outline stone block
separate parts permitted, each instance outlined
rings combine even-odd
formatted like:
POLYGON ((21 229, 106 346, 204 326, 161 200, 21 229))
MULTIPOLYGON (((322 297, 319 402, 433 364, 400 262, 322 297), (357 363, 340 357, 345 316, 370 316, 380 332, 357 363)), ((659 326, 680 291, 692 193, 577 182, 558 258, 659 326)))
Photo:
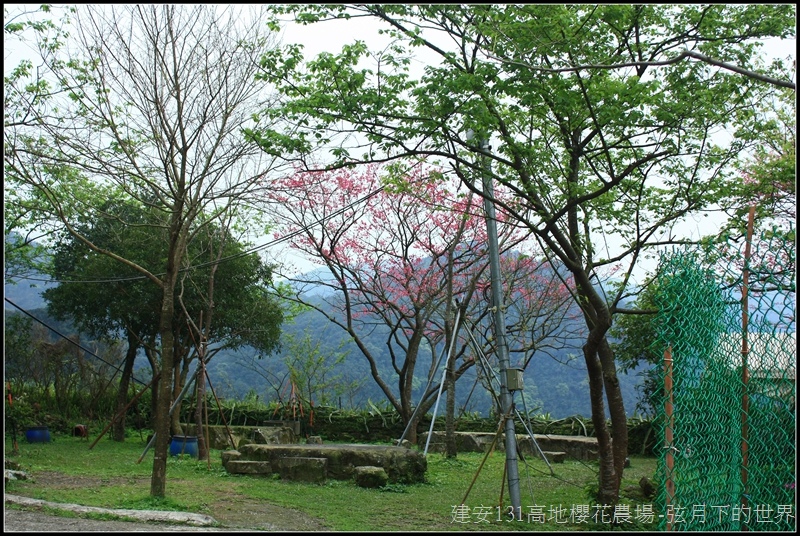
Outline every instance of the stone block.
POLYGON ((280 474, 282 479, 297 481, 319 483, 326 481, 328 460, 326 458, 304 457, 285 457, 272 460, 273 469, 280 474))
POLYGON ((553 452, 543 451, 543 453, 547 459, 551 463, 564 463, 566 458, 567 454, 566 452, 553 452))
MULTIPOLYGON (((541 451, 558 452, 565 452, 569 458, 578 460, 591 461, 597 459, 597 441, 595 437, 554 435, 548 434, 536 434, 534 437, 541 451)), ((495 434, 488 432, 456 432, 456 444, 459 452, 485 452, 491 447, 495 434)), ((519 451, 528 456, 539 456, 538 451, 530 437, 524 434, 516 434, 516 441, 519 451)), ((429 446, 428 452, 443 452, 444 448, 445 433, 434 431, 429 446)), ((501 452, 505 449, 504 442, 504 434, 501 434, 494 446, 495 450, 501 452)), ((418 435, 420 448, 424 447, 427 441, 428 432, 418 435)))
POLYGON ((7 483, 14 480, 28 480, 28 476, 25 472, 17 470, 5 469, 4 471, 5 475, 4 480, 7 483))
POLYGON ((394 446, 354 444, 290 445, 261 445, 251 444, 239 447, 243 459, 258 461, 271 461, 274 472, 280 472, 279 465, 287 463, 282 459, 300 457, 327 459, 326 478, 342 480, 353 480, 355 467, 364 466, 381 466, 386 472, 391 483, 411 483, 424 482, 427 462, 422 453, 416 450, 394 446))
POLYGON ((221 453, 222 465, 227 469, 228 464, 232 461, 239 460, 242 456, 240 452, 236 450, 228 450, 221 453))
POLYGON ((230 460, 225 467, 228 472, 234 474, 266 475, 272 474, 272 467, 270 462, 241 460, 230 460))
POLYGON ((386 472, 382 467, 370 466, 358 466, 360 467, 355 467, 354 478, 357 485, 366 488, 377 488, 385 486, 388 482, 388 476, 386 472))
POLYGON ((292 428, 286 427, 267 427, 263 428, 257 428, 252 431, 252 439, 255 444, 293 444, 298 442, 295 434, 292 428))

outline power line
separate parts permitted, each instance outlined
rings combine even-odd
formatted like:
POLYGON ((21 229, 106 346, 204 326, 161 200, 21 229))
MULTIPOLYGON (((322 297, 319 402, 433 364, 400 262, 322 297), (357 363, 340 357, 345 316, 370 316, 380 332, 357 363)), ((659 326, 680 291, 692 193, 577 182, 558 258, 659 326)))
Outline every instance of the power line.
MULTIPOLYGON (((5 301, 26 315, 55 333, 62 338, 89 354, 118 371, 120 371, 121 367, 108 362, 90 350, 84 347, 41 320, 32 315, 32 314, 19 306, 6 297, 4 297, 5 301)), ((134 376, 132 375, 133 380, 143 386, 149 385, 139 380, 134 376)))

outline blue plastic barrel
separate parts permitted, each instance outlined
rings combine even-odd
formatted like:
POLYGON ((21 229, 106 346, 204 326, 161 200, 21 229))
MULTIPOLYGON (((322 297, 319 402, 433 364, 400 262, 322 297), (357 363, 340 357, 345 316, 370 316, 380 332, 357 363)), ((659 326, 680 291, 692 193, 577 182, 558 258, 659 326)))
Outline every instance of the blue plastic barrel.
POLYGON ((26 428, 26 438, 29 443, 46 443, 51 441, 51 438, 48 426, 34 426, 26 428))
POLYGON ((178 456, 182 454, 190 456, 194 458, 198 458, 198 450, 197 437, 193 436, 173 435, 170 445, 170 455, 174 456, 178 456))

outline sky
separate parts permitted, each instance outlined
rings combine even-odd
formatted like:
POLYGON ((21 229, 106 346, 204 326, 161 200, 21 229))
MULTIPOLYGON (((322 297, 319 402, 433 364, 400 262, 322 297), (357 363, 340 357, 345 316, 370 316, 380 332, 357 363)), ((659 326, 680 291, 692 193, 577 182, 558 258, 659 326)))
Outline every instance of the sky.
MULTIPOLYGON (((328 21, 306 26, 290 23, 284 27, 282 38, 283 44, 294 43, 303 44, 307 59, 314 57, 321 52, 338 52, 344 44, 352 43, 356 39, 363 39, 374 49, 382 49, 390 42, 387 36, 378 34, 378 29, 385 26, 373 19, 365 18, 346 21, 328 21)), ((4 72, 8 73, 19 61, 30 53, 30 49, 24 44, 15 39, 6 39, 4 34, 4 72)), ((764 50, 767 57, 785 57, 790 54, 796 58, 796 41, 792 40, 784 42, 774 39, 765 43, 764 50)), ((709 233, 709 220, 705 218, 695 218, 687 221, 682 227, 682 233, 692 236, 709 233)), ((427 58, 423 55, 418 57, 412 67, 413 72, 420 73, 426 61, 439 61, 433 54, 427 58)), ((301 271, 314 268, 313 264, 291 255, 291 259, 301 271)), ((34 9, 38 6, 22 4, 34 9)), ((265 237, 266 242, 272 237, 265 237)), ((16 9, 16 5, 10 8, 16 9)))

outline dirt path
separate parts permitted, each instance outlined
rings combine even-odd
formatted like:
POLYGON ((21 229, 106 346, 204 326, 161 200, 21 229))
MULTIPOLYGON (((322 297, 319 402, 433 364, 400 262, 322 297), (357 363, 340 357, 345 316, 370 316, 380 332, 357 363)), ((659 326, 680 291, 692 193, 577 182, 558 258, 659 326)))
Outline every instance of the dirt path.
POLYGON ((13 508, 6 507, 4 513, 4 532, 144 532, 157 532, 174 531, 185 532, 218 531, 232 532, 237 530, 230 528, 192 527, 185 525, 174 524, 100 520, 81 518, 73 518, 46 514, 39 510, 33 509, 20 510, 13 508))
MULTIPOLYGON (((184 532, 203 531, 301 531, 314 532, 330 530, 319 520, 296 510, 281 507, 247 497, 228 497, 219 499, 209 506, 208 517, 212 520, 198 519, 187 519, 186 513, 175 513, 175 522, 164 522, 164 512, 136 512, 137 521, 87 519, 85 515, 101 513, 116 514, 112 510, 92 509, 78 505, 38 504, 43 502, 13 496, 5 496, 5 518, 4 531, 29 532, 116 531, 180 531, 184 532), (64 510, 67 517, 52 514, 54 510, 64 510), (47 514, 42 511, 43 506, 48 508, 47 514)), ((78 484, 86 486, 100 485, 99 478, 96 483, 93 478, 68 476, 55 472, 42 472, 36 474, 36 483, 45 487, 72 487, 78 484)))

